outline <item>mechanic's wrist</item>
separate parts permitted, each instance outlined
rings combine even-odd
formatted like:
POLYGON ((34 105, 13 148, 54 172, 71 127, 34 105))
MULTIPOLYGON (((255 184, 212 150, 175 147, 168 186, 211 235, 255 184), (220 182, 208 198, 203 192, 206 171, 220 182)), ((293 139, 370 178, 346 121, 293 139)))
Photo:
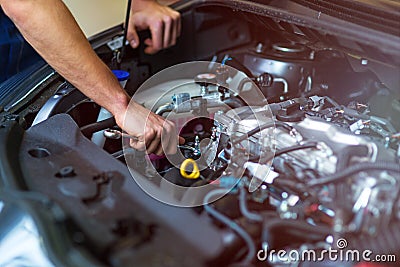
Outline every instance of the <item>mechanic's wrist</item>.
POLYGON ((134 12, 142 11, 143 10, 150 7, 155 4, 158 5, 160 4, 155 0, 134 0, 131 7, 131 11, 134 12))
POLYGON ((130 97, 125 93, 121 93, 120 95, 116 96, 112 102, 111 106, 108 110, 112 113, 115 119, 118 126, 122 128, 124 123, 125 115, 130 104, 130 97))

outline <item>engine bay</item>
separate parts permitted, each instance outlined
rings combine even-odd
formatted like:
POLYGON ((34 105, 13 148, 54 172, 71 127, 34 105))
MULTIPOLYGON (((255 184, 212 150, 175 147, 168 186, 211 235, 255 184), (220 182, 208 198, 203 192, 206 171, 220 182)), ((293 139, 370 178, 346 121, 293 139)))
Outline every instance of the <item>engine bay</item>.
MULTIPOLYGON (((27 190, 48 196, 36 205, 53 209, 59 206, 61 210, 49 220, 63 227, 71 243, 88 251, 99 265, 128 266, 133 262, 139 266, 327 266, 332 260, 322 255, 318 265, 291 259, 290 254, 312 250, 318 253, 331 247, 341 250, 371 250, 370 259, 376 255, 400 257, 400 93, 399 67, 396 60, 381 62, 381 55, 359 56, 325 36, 323 43, 310 38, 312 30, 245 11, 225 7, 201 6, 183 11, 183 36, 176 48, 151 57, 129 49, 119 67, 132 73, 126 89, 137 102, 175 123, 186 143, 179 146, 177 155, 160 157, 133 150, 113 119, 97 121, 100 108, 61 78, 56 78, 44 86, 45 90, 29 107, 19 110, 19 118, 25 125, 25 134, 14 127, 9 136, 21 138, 20 151, 17 156, 27 190), (100 145, 92 142, 94 133, 103 135, 100 145), (287 252, 285 257, 273 255, 270 250, 287 252)), ((94 46, 98 54, 111 68, 115 68, 118 49, 110 50, 110 41, 94 46)), ((339 266, 353 266, 361 260, 354 259, 339 266)))

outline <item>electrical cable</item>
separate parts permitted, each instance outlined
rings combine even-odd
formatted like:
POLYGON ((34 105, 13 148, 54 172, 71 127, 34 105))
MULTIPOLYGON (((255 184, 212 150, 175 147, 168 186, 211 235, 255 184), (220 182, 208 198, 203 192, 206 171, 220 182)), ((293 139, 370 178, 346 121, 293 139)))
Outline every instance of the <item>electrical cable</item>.
POLYGON ((325 96, 324 99, 328 101, 333 107, 339 107, 340 105, 335 101, 331 98, 327 96, 325 96))
POLYGON ((130 14, 132 2, 132 0, 128 0, 127 6, 127 10, 126 14, 124 31, 123 40, 123 42, 121 50, 120 62, 118 62, 118 66, 120 69, 120 65, 124 56, 125 56, 126 45, 127 39, 127 35, 129 26, 130 14))
POLYGON ((211 181, 215 180, 220 177, 227 168, 228 166, 228 164, 226 163, 224 164, 219 168, 215 171, 210 174, 206 179, 206 181, 211 181))
POLYGON ((266 129, 273 127, 279 127, 287 130, 290 131, 294 128, 287 124, 282 122, 276 121, 277 122, 272 122, 266 123, 257 127, 242 135, 242 136, 235 140, 233 140, 233 143, 234 145, 239 143, 256 134, 266 129))
POLYGON ((123 151, 125 150, 120 150, 111 154, 114 158, 119 159, 123 157, 125 152, 123 151))
POLYGON ((261 222, 263 221, 263 217, 260 215, 252 212, 248 210, 247 205, 246 199, 246 195, 245 188, 242 186, 240 186, 239 199, 239 207, 241 212, 243 216, 250 220, 250 221, 261 222))
POLYGON ((357 165, 349 167, 343 171, 333 174, 330 176, 316 180, 310 181, 307 185, 311 187, 321 186, 332 183, 336 183, 340 182, 344 180, 350 176, 361 172, 371 170, 382 171, 386 171, 391 172, 400 173, 400 165, 395 163, 381 162, 377 162, 373 163, 361 163, 357 165))
POLYGON ((218 189, 210 192, 206 195, 203 201, 204 206, 204 210, 209 214, 213 216, 213 217, 227 226, 237 233, 245 242, 248 248, 248 252, 246 256, 240 264, 244 264, 246 267, 254 259, 256 251, 255 245, 250 235, 240 226, 228 217, 224 215, 209 205, 208 204, 212 198, 221 195, 225 195, 228 191, 225 189, 218 189))
MULTIPOLYGON (((307 143, 309 144, 297 145, 285 148, 282 149, 275 152, 275 154, 265 159, 264 161, 267 162, 271 161, 274 157, 278 157, 284 154, 300 150, 313 148, 317 148, 318 143, 307 143)), ((260 160, 260 156, 258 155, 252 157, 251 158, 250 156, 249 161, 256 161, 260 160)))
POLYGON ((273 244, 280 240, 279 237, 285 236, 298 239, 302 239, 314 242, 323 239, 327 235, 331 234, 332 229, 327 226, 312 225, 295 219, 289 219, 285 220, 280 218, 275 218, 277 219, 265 220, 264 222, 262 234, 262 240, 263 246, 267 244, 269 248, 274 248, 276 244, 273 244))

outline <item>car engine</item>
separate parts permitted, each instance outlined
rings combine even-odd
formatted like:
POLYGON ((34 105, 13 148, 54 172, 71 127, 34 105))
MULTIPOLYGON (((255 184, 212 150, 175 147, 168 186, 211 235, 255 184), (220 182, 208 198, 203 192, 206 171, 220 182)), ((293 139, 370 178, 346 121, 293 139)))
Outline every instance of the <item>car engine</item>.
MULTIPOLYGON (((230 196, 215 202, 214 208, 229 218, 229 222, 214 215, 215 220, 230 226, 236 221, 240 222, 251 239, 271 249, 297 250, 299 255, 304 248, 321 250, 334 240, 350 240, 352 248, 374 248, 374 253, 397 253, 398 247, 388 239, 396 238, 395 230, 398 226, 399 190, 399 164, 400 142, 396 122, 373 113, 375 100, 388 96, 389 90, 381 83, 375 83, 377 91, 366 103, 353 100, 338 103, 331 97, 320 92, 328 92, 327 85, 311 85, 311 78, 302 85, 303 76, 289 82, 291 67, 277 77, 266 71, 257 76, 249 76, 225 64, 233 58, 224 55, 224 65, 213 62, 197 62, 174 67, 155 76, 156 80, 163 80, 161 76, 171 77, 175 73, 183 73, 179 69, 196 69, 193 73, 201 73, 197 66, 208 65, 201 69, 210 70, 210 65, 217 65, 214 71, 196 76, 192 81, 179 79, 149 88, 146 82, 136 96, 145 104, 149 103, 140 95, 145 94, 152 99, 166 87, 174 88, 171 103, 156 106, 156 112, 182 125, 181 133, 188 142, 181 150, 184 159, 169 162, 181 162, 187 158, 197 160, 199 177, 195 179, 178 170, 186 167, 165 163, 163 159, 153 159, 141 170, 142 162, 127 160, 128 166, 135 166, 162 188, 179 200, 182 206, 197 206, 212 198, 214 192, 230 196), (274 92, 269 99, 269 91, 281 91, 278 95, 281 100, 268 104, 268 100, 276 99, 274 92), (214 185, 212 189, 197 190, 195 189, 208 184, 214 185), (161 179, 154 179, 154 170, 158 173, 161 179), (170 182, 181 187, 170 186, 170 182), (386 244, 382 248, 377 244, 386 244)), ((278 260, 269 257, 271 266, 285 265, 287 258, 278 260)), ((254 259, 254 245, 248 244, 247 258, 254 259)), ((239 61, 240 65, 247 70, 256 68, 239 61)), ((399 110, 393 109, 391 119, 399 116, 399 110)), ((276 60, 273 64, 291 64, 276 60)), ((196 172, 192 166, 188 171, 196 172)))
POLYGON ((33 194, 11 193, 8 199, 18 196, 36 201, 34 210, 49 209, 52 215, 45 220, 53 234, 61 229, 67 244, 57 248, 51 237, 45 238, 46 247, 67 265, 78 266, 82 256, 66 257, 60 251, 78 247, 90 255, 91 266, 195 266, 353 266, 368 260, 350 253, 370 251, 368 258, 383 254, 389 259, 386 264, 395 266, 400 257, 400 112, 399 50, 374 49, 340 33, 334 34, 286 17, 278 19, 269 13, 264 14, 246 1, 212 1, 188 7, 182 4, 183 36, 177 46, 152 57, 126 47, 123 61, 118 63, 122 46, 114 45, 124 38, 118 29, 101 37, 93 46, 100 57, 112 68, 125 69, 132 74, 126 88, 136 102, 175 123, 185 143, 178 146, 178 154, 159 157, 129 147, 130 139, 117 126, 113 117, 98 121, 100 107, 55 73, 39 87, 37 95, 27 104, 21 101, 4 109, 10 111, 2 125, 14 125, 4 138, 19 137, 19 151, 11 155, 22 167, 20 173, 26 191, 33 194), (323 252, 334 248, 342 257, 348 251, 354 258, 337 262, 323 252), (99 133, 101 141, 92 142, 94 135, 99 133), (298 257, 305 253, 309 256, 308 261, 298 257), (358 44, 361 50, 354 49, 354 44, 358 44))

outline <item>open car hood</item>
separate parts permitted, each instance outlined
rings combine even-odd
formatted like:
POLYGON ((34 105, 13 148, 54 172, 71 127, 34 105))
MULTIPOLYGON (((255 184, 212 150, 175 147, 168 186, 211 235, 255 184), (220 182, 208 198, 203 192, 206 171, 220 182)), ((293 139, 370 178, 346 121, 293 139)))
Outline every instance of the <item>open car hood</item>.
MULTIPOLYGON (((39 266, 191 266, 288 266, 287 258, 267 257, 266 248, 301 253, 307 248, 319 252, 337 246, 361 253, 370 251, 396 259, 387 263, 397 266, 400 255, 400 81, 399 16, 398 3, 391 1, 299 1, 185 0, 173 5, 182 15, 182 33, 177 45, 152 56, 143 53, 143 44, 136 50, 127 46, 119 67, 132 75, 124 89, 139 103, 179 125, 179 133, 187 142, 178 148, 187 159, 174 165, 165 158, 151 157, 129 147, 127 138, 115 139, 104 133, 119 130, 113 118, 99 120, 102 109, 47 65, 41 65, 5 84, 7 93, 0 97, 0 228, 0 265, 23 259, 39 266), (223 188, 230 191, 225 197, 209 203, 223 188), (35 242, 25 246, 19 246, 26 235, 35 242), (211 192, 197 192, 204 185, 211 185, 211 192), (186 163, 196 161, 199 156, 202 169, 186 163), (187 180, 189 172, 200 174, 200 178, 187 180), (46 264, 36 262, 35 254, 41 255, 46 264), (254 181, 262 183, 256 188, 252 187, 254 181)), ((115 68, 121 52, 123 27, 118 26, 91 39, 94 50, 110 68, 115 68)), ((357 261, 333 262, 321 254, 321 262, 297 261, 298 266, 359 266, 357 261)))

